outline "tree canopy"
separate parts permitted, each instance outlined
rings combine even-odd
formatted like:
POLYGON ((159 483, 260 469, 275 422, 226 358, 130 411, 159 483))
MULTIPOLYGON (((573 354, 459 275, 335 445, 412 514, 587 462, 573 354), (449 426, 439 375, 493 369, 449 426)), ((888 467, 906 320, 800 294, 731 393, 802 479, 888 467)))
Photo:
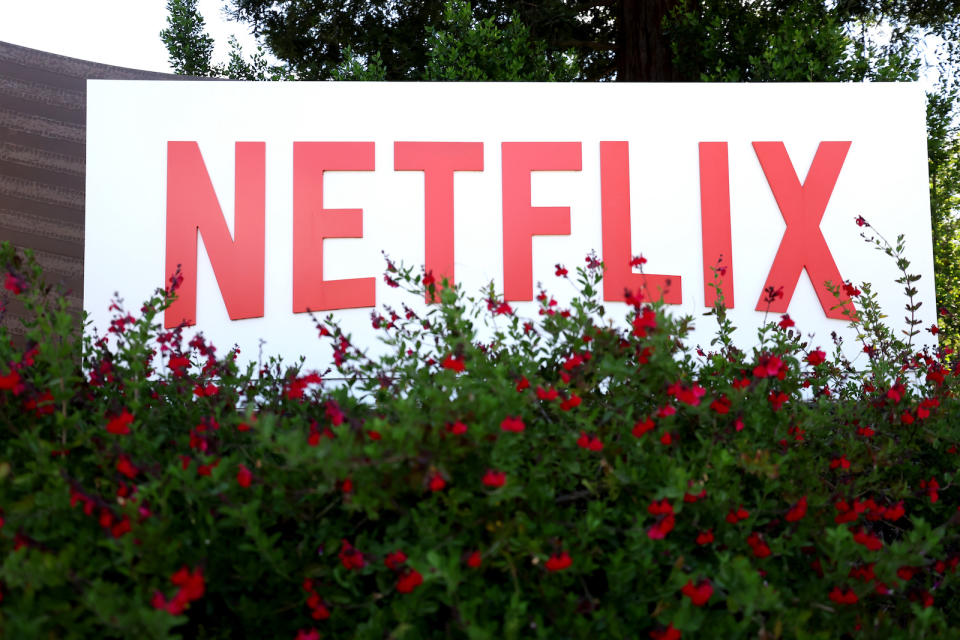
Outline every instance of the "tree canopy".
MULTIPOLYGON (((952 67, 957 60, 956 44, 960 30, 960 4, 955 0, 751 0, 541 0, 535 3, 477 0, 467 6, 475 21, 504 30, 520 22, 551 57, 572 54, 577 58, 577 79, 637 81, 724 79, 750 80, 853 79, 876 77, 893 65, 899 70, 915 67, 932 35, 941 44, 937 62, 952 67)), ((300 79, 329 79, 351 55, 367 60, 378 54, 387 80, 424 79, 435 42, 430 35, 450 22, 450 7, 462 4, 445 0, 368 0, 349 2, 334 0, 230 0, 229 14, 249 29, 288 72, 300 79)), ((169 0, 173 31, 189 36, 191 28, 183 17, 196 11, 196 0, 169 0)), ((193 52, 188 47, 179 53, 170 52, 185 62, 193 52)))

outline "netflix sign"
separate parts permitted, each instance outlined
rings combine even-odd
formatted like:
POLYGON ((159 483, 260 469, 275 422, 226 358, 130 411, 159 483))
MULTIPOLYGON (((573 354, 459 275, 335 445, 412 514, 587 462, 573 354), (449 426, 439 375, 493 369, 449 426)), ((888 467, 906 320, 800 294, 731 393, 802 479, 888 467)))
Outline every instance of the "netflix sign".
POLYGON ((179 299, 165 312, 165 326, 188 325, 224 349, 237 345, 247 360, 271 354, 321 367, 327 358, 308 312, 334 315, 359 345, 378 348, 370 311, 383 305, 424 304, 386 285, 383 254, 478 292, 490 282, 521 315, 537 315, 535 297, 544 288, 563 304, 574 292, 569 282, 555 277, 556 266, 579 267, 591 251, 606 264, 601 296, 613 318, 627 316, 626 292, 639 292, 697 320, 688 344, 708 345, 717 326, 703 315, 715 302, 714 278, 721 287, 742 348, 751 346, 760 325, 787 312, 814 346, 831 347, 834 331, 856 352, 856 334, 838 307, 848 294, 835 298, 824 284, 872 282, 893 328, 903 328, 904 300, 894 261, 861 239, 860 215, 890 240, 903 233, 918 282, 921 320, 929 327, 935 318, 923 89, 914 84, 553 84, 287 83, 90 81, 88 87, 86 232, 84 307, 100 332, 110 325, 109 301, 116 291, 133 310, 181 268, 179 299), (768 304, 769 288, 783 293, 768 304), (643 272, 630 264, 643 255, 643 272))

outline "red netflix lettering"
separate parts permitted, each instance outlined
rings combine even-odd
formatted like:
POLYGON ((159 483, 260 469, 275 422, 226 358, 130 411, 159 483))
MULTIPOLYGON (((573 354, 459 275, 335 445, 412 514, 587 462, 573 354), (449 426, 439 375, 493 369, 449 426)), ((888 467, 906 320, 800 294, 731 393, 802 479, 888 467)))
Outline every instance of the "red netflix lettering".
POLYGON ((235 196, 234 237, 231 236, 197 143, 172 141, 167 144, 167 198, 165 274, 168 278, 180 267, 183 280, 177 292, 177 298, 165 312, 164 323, 167 328, 196 324, 198 232, 201 236, 230 320, 260 317, 264 315, 265 223, 265 142, 238 142, 235 146, 235 196))
MULTIPOLYGON (((832 193, 851 143, 847 141, 821 142, 802 186, 783 142, 753 142, 754 149, 787 226, 763 288, 783 289, 783 295, 768 306, 771 312, 786 313, 802 271, 806 269, 826 316, 835 319, 846 319, 841 308, 832 308, 841 303, 849 302, 849 298, 842 294, 838 302, 824 285, 827 280, 839 287, 843 281, 819 226, 832 193)), ((767 310, 765 293, 757 304, 756 310, 767 310)))
POLYGON ((293 313, 375 306, 375 277, 326 281, 323 277, 323 241, 328 238, 363 238, 362 209, 324 209, 323 204, 323 174, 327 171, 371 171, 375 169, 374 142, 294 142, 293 159, 293 313))
MULTIPOLYGON (((439 287, 445 277, 451 286, 455 283, 454 256, 454 171, 483 171, 483 143, 477 142, 394 142, 394 170, 424 171, 425 207, 425 270, 434 276, 439 287)), ((429 303, 431 295, 425 294, 429 303)))
POLYGON ((626 301, 626 292, 642 293, 644 299, 649 301, 663 298, 664 302, 671 304, 681 304, 681 276, 633 273, 631 266, 631 214, 629 172, 629 151, 628 142, 600 142, 602 251, 604 265, 603 294, 605 301, 626 301))
POLYGON ((581 171, 581 142, 503 142, 502 147, 502 178, 504 299, 508 301, 533 300, 532 253, 532 239, 534 235, 570 235, 570 207, 531 207, 531 195, 530 172, 535 171, 581 171))
POLYGON ((728 155, 726 142, 700 142, 699 147, 702 246, 705 306, 713 307, 716 302, 717 292, 713 285, 718 285, 723 296, 724 307, 734 308, 734 289, 731 228, 728 155))

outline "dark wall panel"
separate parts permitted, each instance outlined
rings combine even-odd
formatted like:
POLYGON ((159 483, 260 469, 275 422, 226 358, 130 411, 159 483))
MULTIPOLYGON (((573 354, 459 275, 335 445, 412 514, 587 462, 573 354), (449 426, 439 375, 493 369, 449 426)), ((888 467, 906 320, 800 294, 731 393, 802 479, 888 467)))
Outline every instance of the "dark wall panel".
MULTIPOLYGON (((0 241, 9 241, 18 248, 33 250, 49 281, 63 285, 72 310, 79 313, 82 308, 85 176, 86 79, 183 79, 177 76, 98 64, 0 42, 0 241)), ((0 315, 0 324, 9 327, 15 337, 22 334, 19 318, 23 308, 12 301, 0 315)))

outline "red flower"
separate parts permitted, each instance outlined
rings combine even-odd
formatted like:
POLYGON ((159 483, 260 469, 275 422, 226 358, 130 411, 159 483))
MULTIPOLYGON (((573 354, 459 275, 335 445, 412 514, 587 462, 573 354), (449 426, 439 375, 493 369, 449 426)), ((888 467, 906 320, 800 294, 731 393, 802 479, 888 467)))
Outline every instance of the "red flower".
POLYGON ((107 429, 108 433, 116 435, 126 435, 130 433, 130 429, 129 426, 135 418, 124 408, 120 415, 109 420, 107 424, 107 429))
POLYGON ((561 402, 560 407, 563 411, 568 411, 580 405, 582 401, 580 397, 575 394, 571 393, 569 397, 561 402))
POLYGON ((438 473, 434 473, 428 480, 428 487, 430 491, 435 492, 440 491, 445 488, 446 482, 442 476, 438 473))
POLYGON ((301 629, 297 631, 297 635, 294 640, 320 640, 321 637, 319 633, 316 629, 310 629, 309 631, 301 629))
POLYGON ((465 371, 465 365, 462 356, 458 357, 452 354, 448 354, 441 363, 442 368, 454 371, 459 373, 465 371))
POLYGON ((156 592, 151 600, 151 604, 155 608, 165 610, 173 615, 181 615, 189 604, 203 596, 205 591, 205 584, 202 571, 199 567, 190 573, 185 566, 171 576, 170 580, 175 585, 179 587, 178 591, 168 603, 162 593, 156 592))
POLYGON ((674 511, 672 506, 668 499, 664 498, 659 501, 653 501, 648 506, 648 512, 652 515, 660 516, 661 515, 673 514, 674 511))
POLYGON ((519 393, 526 389, 530 386, 529 380, 524 376, 519 380, 517 381, 516 385, 516 389, 519 393))
POLYGON ((748 544, 757 558, 764 558, 771 555, 771 550, 767 543, 763 540, 757 532, 752 532, 747 539, 748 544))
POLYGON ((523 420, 518 416, 507 416, 501 423, 501 430, 509 432, 514 432, 518 433, 524 431, 525 427, 523 420))
POLYGON ((131 479, 135 478, 139 471, 132 463, 126 455, 120 455, 115 468, 122 474, 131 479))
POLYGON ((777 355, 763 355, 759 360, 757 365, 753 371, 753 377, 762 378, 775 376, 779 378, 786 373, 787 366, 777 355))
POLYGON ((886 393, 886 397, 896 403, 900 402, 905 391, 905 385, 898 382, 892 386, 886 393))
POLYGON ((325 415, 330 419, 332 426, 338 426, 342 424, 345 418, 345 417, 338 403, 334 400, 330 400, 326 403, 325 410, 325 415))
POLYGON ((896 572, 898 577, 905 581, 910 581, 918 570, 914 567, 908 566, 901 566, 896 572))
POLYGON ((673 626, 672 621, 667 627, 651 631, 649 634, 652 640, 679 640, 682 636, 680 631, 673 626))
POLYGON ((830 468, 833 469, 840 467, 843 469, 849 469, 850 465, 849 459, 848 461, 845 455, 843 455, 839 458, 835 458, 831 460, 830 464, 830 468))
POLYGON ((727 398, 725 394, 721 394, 720 397, 715 400, 710 404, 710 408, 717 413, 723 415, 729 412, 731 405, 731 401, 727 398))
POLYGON ((782 406, 788 399, 788 395, 782 392, 777 392, 771 391, 768 397, 768 400, 771 406, 774 411, 779 411, 782 406))
POLYGON ((708 529, 708 530, 700 532, 697 536, 696 540, 696 544, 703 546, 712 543, 714 540, 714 535, 712 529, 708 529))
POLYGON ((704 388, 695 383, 690 387, 678 381, 670 385, 667 390, 668 394, 675 397, 678 401, 691 406, 698 406, 702 398, 706 392, 704 388))
POLYGON ((305 579, 303 583, 303 588, 310 594, 306 602, 307 606, 311 609, 311 618, 318 620, 328 619, 331 615, 327 605, 314 590, 313 581, 309 579, 305 579))
POLYGON ((674 514, 670 513, 660 518, 648 529, 647 534, 650 539, 662 539, 675 527, 675 519, 674 514))
POLYGON ((538 386, 536 390, 537 397, 542 401, 550 401, 554 400, 558 397, 559 393, 557 390, 552 388, 548 390, 544 390, 542 387, 538 386))
POLYGON ((457 421, 452 424, 447 423, 446 427, 448 432, 454 435, 462 435, 466 433, 468 429, 467 425, 460 421, 457 421))
POLYGON ((844 293, 850 297, 858 297, 862 292, 851 283, 848 282, 843 284, 844 293))
POLYGON ((671 416, 676 413, 676 408, 671 405, 666 405, 658 409, 657 416, 659 418, 663 418, 671 416))
POLYGON ((363 554, 356 549, 345 539, 343 539, 341 549, 338 555, 341 562, 346 569, 360 570, 367 564, 362 555, 363 554))
POLYGON ((119 538, 131 531, 131 524, 128 516, 124 516, 123 519, 113 525, 110 529, 111 535, 115 538, 119 538))
POLYGON ((402 551, 398 550, 387 555, 384 560, 386 567, 392 570, 396 570, 407 561, 407 556, 402 551))
POLYGON ((410 593, 418 586, 422 584, 423 580, 422 575, 416 570, 408 567, 408 570, 402 575, 398 579, 396 588, 399 593, 410 593))
POLYGON ((875 563, 868 563, 864 565, 851 568, 848 577, 855 579, 859 579, 865 582, 870 582, 876 579, 875 570, 874 572, 875 563))
POLYGON ((795 322, 790 318, 789 314, 785 314, 781 316, 781 319, 778 324, 781 329, 785 330, 795 326, 795 322))
POLYGON ((655 428, 655 423, 649 418, 637 422, 631 431, 632 435, 639 438, 639 437, 655 428))
POLYGON ((725 518, 728 523, 734 524, 749 517, 749 512, 741 506, 736 510, 731 509, 725 518))
POLYGON ((471 568, 476 569, 480 567, 482 563, 482 555, 480 551, 473 551, 467 555, 466 564, 471 568))
POLYGON ((571 371, 575 368, 583 363, 584 361, 583 357, 575 353, 565 360, 562 366, 567 371, 571 371))
POLYGON ((632 322, 633 329, 632 334, 637 337, 647 337, 649 330, 655 329, 657 325, 656 320, 656 314, 651 308, 645 308, 642 313, 638 312, 635 316, 632 322))
POLYGON ((240 463, 237 473, 236 478, 239 485, 244 488, 248 488, 250 485, 253 477, 251 471, 244 465, 240 463))
POLYGON ((939 495, 938 491, 940 486, 934 476, 928 481, 920 481, 920 487, 926 490, 931 503, 938 503, 939 495))
POLYGON ((209 464, 202 464, 198 466, 197 471, 198 476, 209 476, 212 474, 212 470, 218 466, 220 461, 219 458, 213 462, 209 464))
POLYGON ((875 534, 866 532, 861 528, 854 531, 854 541, 864 546, 869 550, 874 551, 878 551, 883 548, 883 543, 875 534))
POLYGON ((854 498, 852 506, 845 500, 838 500, 835 504, 835 508, 839 514, 835 517, 835 522, 838 524, 855 521, 858 517, 865 509, 865 505, 854 498))
POLYGON ((554 572, 564 570, 568 568, 572 565, 572 560, 567 551, 563 551, 559 554, 552 554, 545 564, 545 568, 549 571, 554 572))
POLYGON ((577 445, 582 448, 585 448, 591 451, 600 452, 603 448, 603 444, 596 436, 588 435, 581 430, 581 434, 577 441, 577 445))
POLYGON ((11 370, 10 373, 5 376, 0 376, 0 390, 10 390, 17 396, 22 389, 19 373, 15 370, 11 370))
POLYGON ((841 591, 840 587, 835 586, 829 594, 830 599, 835 603, 839 605, 848 604, 852 605, 857 603, 859 599, 855 593, 845 585, 841 591))
POLYGON ((14 275, 8 271, 6 280, 3 283, 3 288, 17 296, 27 290, 27 283, 19 276, 14 275))
POLYGON ((884 518, 890 521, 897 521, 906 514, 903 506, 903 501, 901 500, 895 505, 884 510, 884 518))
POLYGON ((484 475, 482 481, 485 486, 493 488, 498 488, 504 486, 506 480, 506 476, 505 472, 491 469, 488 469, 484 475))
POLYGON ((688 581, 682 589, 682 593, 689 598, 694 606, 700 607, 707 603, 712 595, 714 590, 709 580, 701 580, 695 586, 692 581, 688 581))
POLYGON ((25 289, 25 284, 23 279, 9 272, 6 275, 4 287, 6 290, 10 291, 15 295, 21 294, 25 289))
POLYGON ((211 397, 216 395, 219 393, 219 389, 216 385, 212 383, 208 383, 206 386, 197 385, 194 390, 194 395, 198 397, 211 397))
POLYGON ((806 515, 807 509, 807 497, 803 496, 789 509, 785 517, 786 521, 791 522, 795 522, 800 520, 806 515))
POLYGON ((813 351, 808 354, 806 359, 809 364, 813 366, 816 366, 823 363, 825 361, 826 353, 818 349, 813 351))
POLYGON ((201 568, 196 568, 193 572, 188 571, 186 566, 184 566, 169 578, 173 584, 180 587, 185 597, 189 602, 198 599, 204 595, 205 591, 205 583, 201 568))

